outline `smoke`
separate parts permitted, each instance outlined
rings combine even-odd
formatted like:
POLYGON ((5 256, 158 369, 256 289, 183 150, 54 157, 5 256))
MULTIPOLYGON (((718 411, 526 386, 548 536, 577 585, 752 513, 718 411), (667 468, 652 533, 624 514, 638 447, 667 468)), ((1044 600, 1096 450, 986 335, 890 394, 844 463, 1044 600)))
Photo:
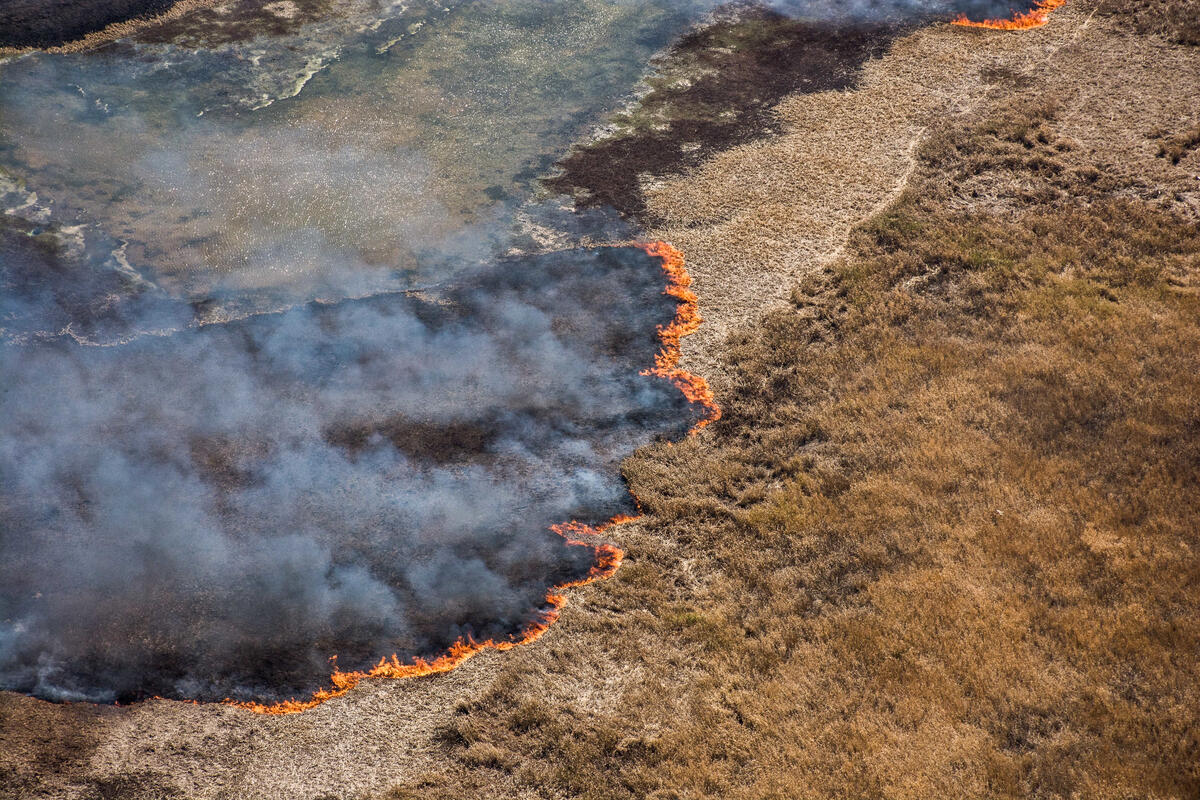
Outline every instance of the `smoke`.
POLYGON ((0 347, 5 386, 0 396, 0 686, 54 699, 129 700, 150 695, 200 699, 276 699, 309 692, 327 676, 335 652, 343 668, 361 667, 385 654, 431 655, 462 635, 504 637, 536 615, 548 585, 581 575, 590 565, 590 550, 568 546, 547 527, 573 517, 595 522, 629 508, 615 462, 658 431, 679 432, 690 420, 683 400, 668 382, 640 374, 658 347, 654 328, 674 314, 657 261, 634 249, 605 248, 505 261, 433 301, 397 294, 320 304, 103 347, 83 346, 68 337, 0 347))
MULTIPOLYGON (((537 616, 548 586, 579 577, 591 566, 591 550, 567 545, 548 526, 575 518, 594 523, 631 509, 616 462, 653 435, 679 433, 690 423, 685 401, 665 380, 641 375, 658 349, 655 327, 675 313, 658 263, 637 249, 609 249, 497 260, 495 252, 541 245, 512 238, 510 224, 442 164, 440 168, 402 135, 392 107, 389 123, 342 114, 243 123, 234 117, 197 116, 176 83, 141 97, 173 73, 111 57, 29 58, 5 68, 3 149, 8 173, 0 175, 0 314, 0 687, 58 700, 127 701, 149 696, 270 701, 306 695, 327 680, 333 654, 343 670, 365 667, 384 655, 433 656, 461 636, 504 639, 537 616), (445 286, 452 286, 403 295, 417 281, 445 286)), ((600 231, 595 219, 569 218, 582 231, 600 231)), ((558 218, 553 232, 574 238, 558 218)))

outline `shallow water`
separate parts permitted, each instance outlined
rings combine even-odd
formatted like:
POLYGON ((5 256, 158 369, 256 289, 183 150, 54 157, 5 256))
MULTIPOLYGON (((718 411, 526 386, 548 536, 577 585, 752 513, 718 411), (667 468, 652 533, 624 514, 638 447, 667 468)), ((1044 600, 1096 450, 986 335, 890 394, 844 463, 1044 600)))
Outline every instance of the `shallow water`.
MULTIPOLYGON (((514 211, 535 191, 534 176, 632 88, 650 56, 694 16, 670 3, 485 3, 412 4, 366 13, 370 4, 345 4, 336 14, 288 34, 188 48, 162 43, 117 43, 94 53, 58 56, 34 55, 8 63, 0 74, 0 167, 38 197, 24 210, 40 222, 83 227, 84 237, 109 240, 142 277, 169 294, 194 298, 233 292, 352 295, 433 282, 507 249, 514 211)), ((4 199, 8 209, 29 201, 20 189, 4 199)))

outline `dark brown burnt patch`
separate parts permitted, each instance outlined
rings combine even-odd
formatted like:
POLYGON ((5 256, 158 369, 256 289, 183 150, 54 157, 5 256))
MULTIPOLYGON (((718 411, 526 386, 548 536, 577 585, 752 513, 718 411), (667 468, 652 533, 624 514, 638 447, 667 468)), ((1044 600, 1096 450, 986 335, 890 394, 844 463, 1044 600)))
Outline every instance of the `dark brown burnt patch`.
POLYGON ((341 447, 354 454, 372 445, 378 439, 387 441, 410 458, 437 464, 441 464, 481 458, 495 438, 495 430, 486 424, 458 421, 439 423, 409 419, 402 416, 394 416, 382 421, 361 420, 344 423, 326 430, 326 438, 330 443, 341 447))
POLYGON ((259 36, 284 36, 297 33, 303 25, 316 21, 331 12, 333 3, 328 0, 235 0, 210 7, 202 7, 174 19, 165 20, 147 28, 136 36, 137 42, 153 44, 172 44, 189 48, 215 47, 226 44, 249 41, 259 36))
POLYGON ((64 47, 69 50, 98 46, 126 37, 147 44, 173 44, 188 48, 211 47, 251 40, 260 36, 282 36, 295 34, 305 25, 328 16, 335 11, 335 0, 230 0, 181 3, 177 0, 0 0, 0 48, 16 49, 64 47))
POLYGON ((0 6, 0 47, 24 48, 57 46, 103 29, 110 24, 161 13, 174 5, 175 0, 5 0, 0 6))
POLYGON ((612 122, 612 133, 576 148, 558 163, 561 173, 543 180, 549 190, 572 195, 578 207, 609 207, 649 225, 656 221, 648 218, 642 188, 643 178, 676 174, 699 164, 713 153, 768 135, 777 129, 771 109, 788 94, 843 89, 855 85, 862 63, 879 55, 902 30, 895 24, 876 22, 818 22, 793 19, 757 4, 738 4, 724 8, 709 25, 685 35, 655 63, 655 75, 647 80, 649 91, 633 108, 618 115, 612 122))

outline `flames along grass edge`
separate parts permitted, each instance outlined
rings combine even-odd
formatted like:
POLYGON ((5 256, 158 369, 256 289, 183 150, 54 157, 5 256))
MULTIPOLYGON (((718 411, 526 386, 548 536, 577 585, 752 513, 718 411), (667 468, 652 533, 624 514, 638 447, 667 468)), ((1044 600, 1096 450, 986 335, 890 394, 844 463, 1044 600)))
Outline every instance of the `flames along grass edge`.
MULTIPOLYGON (((564 591, 612 576, 620 566, 624 552, 611 543, 592 544, 577 537, 599 535, 612 526, 635 520, 638 516, 618 515, 602 525, 591 526, 575 521, 553 525, 550 529, 574 546, 590 547, 594 553, 594 563, 583 578, 550 587, 545 597, 547 608, 517 634, 507 639, 478 641, 468 637, 460 637, 441 655, 432 659, 417 658, 403 663, 396 654, 383 658, 369 670, 343 671, 335 667, 330 679, 332 687, 319 689, 307 700, 292 699, 270 704, 225 699, 224 703, 256 713, 274 715, 300 713, 347 693, 366 678, 411 678, 449 672, 485 650, 504 651, 539 640, 558 619, 568 600, 564 591)), ((661 346, 653 365, 641 374, 659 376, 672 382, 690 402, 701 406, 705 415, 688 433, 692 434, 720 418, 721 411, 706 380, 679 367, 682 337, 695 332, 703 322, 682 251, 665 241, 634 244, 653 257, 659 258, 668 282, 664 292, 680 300, 675 315, 670 324, 657 326, 661 346)), ((1047 25, 1050 12, 1066 4, 1066 0, 1036 0, 1035 7, 1027 12, 1016 12, 1011 19, 970 20, 963 14, 951 22, 958 26, 1005 30, 1021 30, 1047 25)))
MULTIPOLYGON (((617 571, 625 553, 611 543, 591 543, 579 537, 595 537, 612 526, 634 520, 636 516, 620 515, 601 525, 593 526, 574 521, 553 525, 550 529, 565 539, 569 545, 592 548, 595 562, 583 578, 550 587, 545 598, 547 607, 518 633, 506 639, 477 641, 469 637, 460 637, 441 655, 429 660, 420 658, 404 663, 395 655, 382 658, 369 670, 343 671, 335 667, 330 677, 331 687, 318 689, 309 699, 266 703, 226 700, 222 702, 260 714, 290 714, 302 712, 347 693, 366 678, 410 678, 449 672, 481 652, 491 649, 502 651, 537 641, 557 620, 567 602, 566 590, 609 577, 617 571)), ((688 432, 694 433, 719 418, 721 411, 706 380, 680 368, 681 339, 697 330, 702 322, 696 293, 690 288, 692 280, 687 270, 683 253, 665 241, 634 244, 649 255, 660 259, 668 283, 663 292, 679 300, 674 318, 667 324, 658 326, 660 348, 651 367, 640 373, 665 378, 675 385, 690 402, 701 407, 705 415, 688 432)))
POLYGON ((964 13, 951 23, 958 26, 1004 30, 1021 30, 1040 27, 1048 23, 1050 13, 1066 4, 1066 0, 1036 0, 1034 8, 1026 12, 1017 12, 1009 19, 987 19, 979 21, 970 20, 964 13))

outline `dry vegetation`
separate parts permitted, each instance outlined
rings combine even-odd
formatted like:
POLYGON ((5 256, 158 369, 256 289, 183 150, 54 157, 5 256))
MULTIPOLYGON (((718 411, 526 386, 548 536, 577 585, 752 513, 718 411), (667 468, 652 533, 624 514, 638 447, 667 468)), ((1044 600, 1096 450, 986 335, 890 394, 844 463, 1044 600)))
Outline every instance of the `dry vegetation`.
POLYGON ((1117 18, 1132 25, 1139 32, 1160 35, 1181 44, 1200 45, 1200 0, 1101 0, 1097 6, 1099 13, 1117 18))
MULTIPOLYGON (((385 797, 782 798, 970 797, 1195 798, 1200 794, 1200 189, 1194 96, 1196 55, 1135 34, 1139 28, 1183 41, 1188 4, 1105 2, 1092 22, 1084 0, 1071 1, 1071 26, 1004 40, 967 33, 984 69, 990 100, 968 112, 975 90, 925 115, 898 112, 862 137, 929 126, 904 194, 853 233, 842 257, 795 287, 791 301, 711 351, 721 373, 725 417, 699 437, 645 449, 624 465, 647 514, 615 534, 629 557, 614 579, 580 589, 563 619, 536 646, 490 655, 427 682, 366 682, 353 694, 295 718, 251 718, 222 709, 161 703, 115 711, 76 750, 42 720, 47 704, 9 703, 14 743, 34 742, 7 785, 34 787, 59 748, 63 772, 89 776, 56 797, 363 797, 362 787, 406 775, 385 797), (1108 28, 1107 13, 1123 13, 1134 34, 1108 28)), ((952 97, 941 82, 963 58, 961 31, 907 44, 900 66, 883 64, 862 91, 813 95, 815 110, 848 104, 861 122, 888 98, 952 97)), ((735 187, 707 216, 676 223, 680 236, 721 224, 736 203, 765 206, 798 228, 800 212, 776 202, 783 191, 824 199, 809 183, 768 182, 753 194, 745 169, 724 174, 735 187)), ((712 289, 726 253, 690 252, 712 289)), ((793 136, 824 142, 804 127, 808 107, 796 102, 793 136)), ((756 277, 747 264, 728 263, 729 283, 756 277)), ((791 232, 758 227, 760 250, 791 232)), ((691 194, 704 195, 721 174, 711 169, 691 194)), ((668 186, 692 204, 685 176, 668 186)), ((819 263, 799 247, 788 263, 819 263)), ((783 162, 764 147, 754 164, 783 162)), ((779 168, 799 170, 811 148, 779 168)), ((752 317, 745 308, 720 313, 735 321, 752 317)), ((750 223, 729 229, 751 243, 750 223)))
POLYGON ((1172 164, 1177 164, 1192 150, 1200 146, 1200 124, 1181 134, 1168 138, 1159 145, 1158 156, 1169 159, 1172 164))
POLYGON ((605 600, 625 612, 604 629, 618 664, 654 664, 609 712, 587 714, 547 698, 534 677, 536 654, 516 654, 487 695, 460 704, 456 721, 439 731, 440 746, 457 768, 395 790, 394 796, 455 796, 507 786, 533 795, 599 798, 778 797, 1197 797, 1200 790, 1200 226, 1180 207, 1070 156, 1074 144, 1055 135, 1057 106, 1042 88, 927 140, 909 189, 888 211, 856 230, 844 259, 794 292, 793 303, 732 342, 733 393, 711 439, 649 449, 627 463, 627 478, 648 512, 646 542, 605 590, 605 600), (965 204, 961 191, 979 177, 1008 189, 998 202, 965 204))

